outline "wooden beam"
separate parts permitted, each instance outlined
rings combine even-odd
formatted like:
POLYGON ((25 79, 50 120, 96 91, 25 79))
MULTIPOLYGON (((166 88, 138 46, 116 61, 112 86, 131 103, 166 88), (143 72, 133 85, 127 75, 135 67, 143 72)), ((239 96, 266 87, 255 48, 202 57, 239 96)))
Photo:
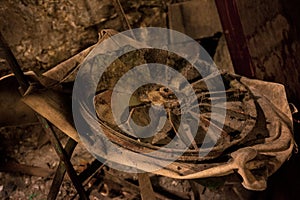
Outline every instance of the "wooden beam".
POLYGON ((238 10, 236 3, 236 0, 215 0, 216 5, 225 36, 230 54, 235 72, 237 74, 251 78, 255 78, 255 68, 252 62, 252 58, 251 58, 246 39, 243 29, 238 10))

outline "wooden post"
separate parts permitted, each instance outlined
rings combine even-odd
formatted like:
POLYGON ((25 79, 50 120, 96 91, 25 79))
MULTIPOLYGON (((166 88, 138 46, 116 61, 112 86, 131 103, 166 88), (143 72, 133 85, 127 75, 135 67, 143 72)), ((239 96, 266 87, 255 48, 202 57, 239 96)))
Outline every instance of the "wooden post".
POLYGON ((225 36, 232 61, 235 72, 237 74, 251 78, 255 78, 255 68, 252 62, 247 43, 240 18, 240 17, 236 3, 236 0, 215 0, 216 5, 225 36))

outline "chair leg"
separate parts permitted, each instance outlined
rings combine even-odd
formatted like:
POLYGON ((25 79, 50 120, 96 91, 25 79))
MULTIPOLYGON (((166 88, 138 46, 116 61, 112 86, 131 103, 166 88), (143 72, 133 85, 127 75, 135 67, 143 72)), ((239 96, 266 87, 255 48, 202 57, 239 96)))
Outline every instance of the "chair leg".
MULTIPOLYGON (((66 173, 66 169, 64 164, 62 160, 60 160, 59 165, 57 168, 49 193, 47 199, 50 200, 55 200, 59 191, 61 185, 65 174, 66 173)), ((77 144, 77 142, 71 138, 69 138, 67 143, 65 147, 65 151, 67 155, 68 159, 70 159, 73 152, 77 144)))
POLYGON ((37 116, 50 140, 55 150, 61 161, 62 162, 63 162, 65 168, 71 180, 79 195, 82 200, 88 200, 88 197, 76 173, 72 165, 68 155, 66 151, 62 146, 57 136, 50 125, 46 119, 38 115, 37 116))

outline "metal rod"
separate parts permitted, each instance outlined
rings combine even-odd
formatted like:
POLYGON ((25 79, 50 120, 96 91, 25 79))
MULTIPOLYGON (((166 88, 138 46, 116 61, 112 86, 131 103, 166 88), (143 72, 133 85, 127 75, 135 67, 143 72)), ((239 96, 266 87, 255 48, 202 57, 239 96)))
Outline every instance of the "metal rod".
POLYGON ((39 115, 37 115, 37 116, 49 138, 56 152, 60 159, 61 160, 64 162, 65 168, 81 199, 84 200, 88 200, 88 196, 87 196, 83 187, 79 179, 65 150, 62 146, 57 136, 52 129, 53 128, 49 125, 48 121, 39 115))
POLYGON ((1 32, 0 33, 0 47, 1 49, 2 47, 5 58, 14 74, 21 88, 23 93, 28 89, 29 85, 29 83, 24 74, 20 66, 12 52, 5 40, 1 32))
MULTIPOLYGON (((66 172, 66 170, 64 162, 61 159, 57 168, 50 190, 47 197, 47 200, 54 200, 56 199, 65 174, 66 172)), ((69 138, 66 145, 65 146, 65 151, 68 158, 69 160, 77 144, 77 142, 71 138, 69 138)))
POLYGON ((117 13, 121 20, 122 25, 124 30, 126 30, 131 31, 131 35, 133 39, 137 39, 136 38, 133 32, 130 24, 127 18, 123 8, 119 0, 113 0, 112 2, 117 13))
POLYGON ((119 0, 113 0, 112 2, 117 13, 121 20, 124 30, 130 30, 131 28, 130 24, 126 16, 121 4, 119 0))
POLYGON ((241 21, 236 2, 236 0, 215 0, 216 5, 225 36, 230 54, 235 72, 237 74, 251 78, 255 77, 255 68, 252 62, 245 35, 243 29, 241 21))

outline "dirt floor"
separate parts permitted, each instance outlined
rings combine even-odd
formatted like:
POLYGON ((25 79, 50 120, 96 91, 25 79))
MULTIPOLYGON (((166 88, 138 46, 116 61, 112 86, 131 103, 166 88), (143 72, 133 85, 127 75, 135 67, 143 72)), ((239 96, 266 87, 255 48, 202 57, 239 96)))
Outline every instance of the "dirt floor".
MULTIPOLYGON (((124 30, 120 20, 116 13, 110 0, 80 0, 75 2, 70 0, 54 1, 32 0, 9 0, 1 2, 0 11, 0 29, 24 71, 32 70, 40 74, 89 46, 97 42, 98 31, 104 29, 114 29, 118 31, 124 30)), ((39 123, 33 123, 25 125, 20 125, 0 128, 0 163, 18 164, 39 167, 35 173, 39 173, 43 176, 32 176, 22 170, 19 165, 15 169, 5 164, 0 173, 0 199, 18 199, 23 200, 46 199, 50 188, 55 171, 59 163, 59 159, 39 123)), ((155 191, 167 199, 195 199, 195 188, 200 195, 201 199, 260 199, 273 198, 278 193, 277 197, 284 196, 278 192, 274 192, 279 187, 277 183, 281 176, 285 176, 290 167, 298 158, 293 157, 288 165, 284 165, 283 170, 281 170, 271 178, 270 189, 265 192, 252 192, 243 188, 240 183, 240 178, 236 175, 230 176, 223 180, 212 180, 213 184, 208 180, 197 182, 176 180, 151 174, 151 180, 155 191)), ((94 200, 101 199, 141 199, 139 192, 136 174, 129 174, 116 171, 107 167, 101 167, 90 179, 85 181, 84 187, 89 193, 89 198, 94 200), (120 179, 108 178, 113 176, 120 179)), ((167 4, 181 2, 180 0, 148 0, 128 1, 122 0, 121 3, 132 27, 150 26, 167 27, 167 4)), ((73 154, 71 161, 75 169, 79 174, 92 164, 94 158, 83 146, 78 145, 73 154)), ((69 177, 66 174, 57 199, 80 199, 69 177)), ((0 58, 0 76, 10 73, 6 61, 0 58)), ((67 142, 66 136, 56 129, 63 144, 67 142)), ((291 180, 295 178, 288 176, 291 180)), ((216 39, 219 40, 221 36, 216 39)))

